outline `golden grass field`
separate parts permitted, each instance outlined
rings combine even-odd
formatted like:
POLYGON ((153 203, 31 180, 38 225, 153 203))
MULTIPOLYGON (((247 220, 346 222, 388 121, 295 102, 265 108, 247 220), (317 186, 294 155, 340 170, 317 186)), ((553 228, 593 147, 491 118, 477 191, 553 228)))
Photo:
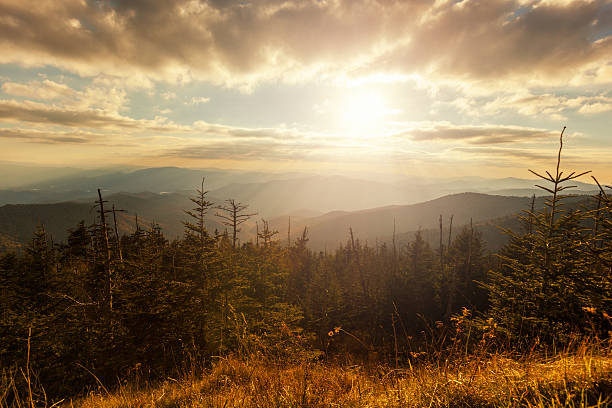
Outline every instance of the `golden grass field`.
POLYGON ((394 369, 384 365, 308 362, 286 364, 276 364, 255 358, 248 359, 231 357, 221 358, 201 376, 187 375, 181 379, 170 379, 154 386, 134 387, 127 384, 112 392, 102 389, 82 399, 68 402, 68 406, 116 408, 125 407, 322 407, 597 407, 612 406, 612 356, 609 352, 597 353, 585 347, 576 351, 563 353, 550 358, 532 356, 518 359, 501 355, 469 356, 453 361, 415 362, 405 369, 394 369))

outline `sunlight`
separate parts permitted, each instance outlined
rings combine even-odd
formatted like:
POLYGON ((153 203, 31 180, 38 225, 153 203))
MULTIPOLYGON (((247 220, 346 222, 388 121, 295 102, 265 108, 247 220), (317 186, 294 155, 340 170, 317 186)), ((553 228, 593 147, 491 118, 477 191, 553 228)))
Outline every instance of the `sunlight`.
POLYGON ((385 116, 393 112, 386 106, 386 102, 381 93, 373 90, 364 90, 356 94, 352 93, 346 97, 339 107, 338 117, 341 130, 350 137, 362 137, 373 136, 373 133, 381 130, 385 122, 385 116))

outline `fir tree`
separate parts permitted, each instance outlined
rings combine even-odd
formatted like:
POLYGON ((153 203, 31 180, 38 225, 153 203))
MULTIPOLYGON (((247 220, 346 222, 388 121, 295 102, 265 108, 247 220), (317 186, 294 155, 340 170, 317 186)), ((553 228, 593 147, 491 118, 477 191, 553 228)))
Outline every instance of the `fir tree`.
POLYGON ((551 186, 538 186, 551 194, 543 211, 528 212, 525 219, 529 224, 526 234, 512 234, 510 242, 500 253, 501 266, 490 272, 487 288, 491 305, 490 316, 504 327, 509 338, 516 342, 537 337, 549 341, 567 341, 567 336, 574 331, 587 329, 585 310, 609 308, 610 283, 603 285, 596 258, 588 255, 592 234, 585 226, 586 212, 578 210, 565 211, 563 206, 566 195, 560 194, 571 186, 563 184, 587 173, 571 173, 564 176, 560 168, 563 137, 563 131, 560 137, 560 146, 557 157, 557 166, 554 175, 547 171, 545 176, 532 171, 537 176, 549 182, 551 186))

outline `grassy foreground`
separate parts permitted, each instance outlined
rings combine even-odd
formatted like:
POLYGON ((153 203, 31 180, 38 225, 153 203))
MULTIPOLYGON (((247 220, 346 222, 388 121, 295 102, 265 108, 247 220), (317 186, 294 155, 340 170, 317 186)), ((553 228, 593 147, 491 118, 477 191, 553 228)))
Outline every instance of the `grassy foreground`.
MULTIPOLYGON (((592 343, 548 358, 534 353, 528 356, 514 357, 502 354, 453 355, 450 359, 431 357, 431 361, 421 360, 428 357, 425 353, 414 354, 407 367, 396 369, 383 364, 355 364, 351 361, 335 362, 296 361, 292 363, 271 361, 263 355, 245 358, 231 356, 220 358, 200 374, 186 374, 181 379, 170 378, 154 385, 135 385, 143 382, 133 381, 109 390, 101 382, 98 390, 79 398, 67 398, 54 403, 43 398, 44 389, 18 392, 14 381, 0 383, 0 408, 71 407, 93 408, 146 407, 216 407, 220 408, 243 407, 538 407, 612 407, 612 347, 594 347, 592 343)), ((25 379, 28 372, 21 371, 25 379)))
POLYGON ((584 349, 578 352, 563 354, 550 359, 534 358, 516 360, 499 355, 483 357, 472 357, 453 363, 427 363, 413 364, 412 368, 396 370, 382 365, 349 365, 305 362, 286 365, 267 363, 254 359, 223 358, 202 376, 179 380, 171 379, 153 388, 139 388, 125 386, 112 393, 104 391, 93 393, 81 400, 73 402, 74 406, 92 407, 334 407, 592 407, 612 406, 612 357, 609 352, 598 356, 584 349))

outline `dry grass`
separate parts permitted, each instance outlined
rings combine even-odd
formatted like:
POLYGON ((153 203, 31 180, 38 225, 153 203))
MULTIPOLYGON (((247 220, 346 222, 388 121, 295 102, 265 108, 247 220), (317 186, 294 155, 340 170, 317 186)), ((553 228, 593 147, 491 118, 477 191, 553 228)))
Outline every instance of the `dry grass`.
POLYGON ((221 408, 244 407, 452 407, 612 407, 612 354, 609 347, 602 349, 591 344, 548 358, 533 355, 517 359, 502 355, 468 355, 456 356, 450 360, 412 361, 408 368, 395 369, 379 364, 356 364, 304 361, 300 363, 276 363, 265 360, 262 356, 245 359, 230 357, 220 359, 201 375, 188 374, 181 379, 169 379, 154 386, 139 386, 129 383, 110 392, 101 386, 99 390, 77 400, 66 399, 56 405, 39 399, 32 403, 24 393, 20 402, 11 397, 10 378, 3 376, 0 382, 0 407, 46 407, 57 406, 90 408, 149 407, 217 407, 221 408))
POLYGON ((85 399, 74 402, 74 406, 88 407, 220 407, 401 407, 597 407, 612 406, 612 357, 608 355, 595 356, 585 352, 562 355, 549 360, 531 358, 519 361, 499 356, 480 358, 472 357, 456 363, 420 364, 406 370, 393 370, 384 366, 349 366, 308 362, 286 366, 253 360, 242 360, 230 357, 220 360, 202 377, 185 379, 181 381, 169 380, 155 388, 143 389, 123 387, 113 394, 91 394, 85 399))

